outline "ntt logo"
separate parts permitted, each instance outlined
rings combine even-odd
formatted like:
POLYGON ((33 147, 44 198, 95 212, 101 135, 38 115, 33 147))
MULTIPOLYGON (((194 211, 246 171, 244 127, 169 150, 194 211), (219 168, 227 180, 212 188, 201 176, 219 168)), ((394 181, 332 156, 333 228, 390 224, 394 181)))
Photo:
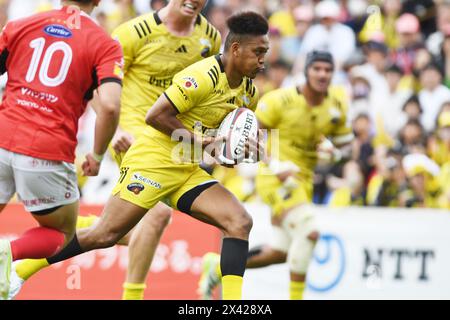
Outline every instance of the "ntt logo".
POLYGON ((44 28, 44 32, 49 35, 52 36, 60 38, 68 38, 72 37, 72 32, 67 28, 63 26, 59 25, 49 25, 44 28))

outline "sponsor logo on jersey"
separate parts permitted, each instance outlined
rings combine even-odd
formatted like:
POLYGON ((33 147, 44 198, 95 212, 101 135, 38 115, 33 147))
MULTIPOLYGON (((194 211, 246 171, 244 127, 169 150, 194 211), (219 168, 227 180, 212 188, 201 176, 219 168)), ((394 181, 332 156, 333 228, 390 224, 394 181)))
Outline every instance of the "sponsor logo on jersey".
POLYGON ((149 84, 152 85, 166 89, 172 85, 172 79, 170 78, 157 78, 153 76, 152 75, 149 79, 149 84))
POLYGON ((127 189, 137 195, 145 188, 141 183, 132 183, 127 186, 127 189))
POLYGON ((197 89, 198 87, 198 85, 196 81, 193 77, 186 77, 182 79, 185 80, 184 85, 185 88, 188 89, 197 89))
POLYGON ((188 101, 188 97, 185 93, 182 87, 177 84, 176 85, 176 86, 180 92, 184 99, 184 100, 188 101))
POLYGON ((134 173, 131 179, 131 181, 138 181, 161 190, 162 187, 161 184, 153 180, 143 176, 139 173, 134 173))
POLYGON ((187 53, 187 49, 185 45, 182 45, 174 52, 179 53, 187 53))
POLYGON ((329 113, 331 117, 331 122, 335 124, 338 123, 341 117, 341 113, 339 109, 336 107, 332 107, 329 109, 329 113))
POLYGON ((63 26, 59 25, 49 25, 44 28, 44 32, 48 35, 59 38, 71 38, 73 34, 72 33, 69 29, 63 26))
POLYGON ((114 70, 114 74, 122 79, 123 79, 124 75, 123 69, 124 67, 124 60, 122 57, 121 61, 116 61, 115 63, 114 70))
POLYGON ((209 56, 210 56, 210 52, 212 47, 211 44, 211 42, 207 39, 203 38, 199 40, 201 41, 200 42, 203 47, 203 49, 201 51, 201 56, 205 58, 209 56))
POLYGON ((249 105, 250 103, 250 99, 247 95, 243 95, 242 98, 243 101, 245 105, 249 105))

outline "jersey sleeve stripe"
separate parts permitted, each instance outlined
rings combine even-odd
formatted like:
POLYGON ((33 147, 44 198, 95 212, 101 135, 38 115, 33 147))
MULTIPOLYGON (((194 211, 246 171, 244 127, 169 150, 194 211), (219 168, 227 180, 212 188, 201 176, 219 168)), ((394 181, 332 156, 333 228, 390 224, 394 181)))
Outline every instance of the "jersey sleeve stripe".
POLYGON ((151 30, 146 20, 143 21, 150 35, 151 31, 151 30))
POLYGON ((219 77, 219 72, 216 66, 212 66, 214 67, 211 69, 213 72, 216 78, 217 81, 219 77))
POLYGON ((122 85, 122 80, 117 78, 111 77, 106 77, 108 78, 104 78, 100 80, 100 84, 103 84, 111 82, 117 83, 121 85, 122 85))
POLYGON ((219 77, 217 69, 214 65, 213 68, 210 69, 211 73, 212 71, 212 77, 213 75, 216 81, 217 84, 218 82, 219 77))
POLYGON ((140 29, 141 29, 143 34, 145 35, 143 36, 147 36, 147 32, 146 31, 141 23, 139 23, 140 29))
POLYGON ((218 33, 217 29, 216 31, 215 29, 214 39, 212 40, 216 41, 218 33))
POLYGON ((164 91, 164 94, 167 99, 175 110, 179 113, 180 113, 180 112, 176 106, 173 102, 164 91))
POLYGON ((212 75, 211 69, 208 73, 208 74, 212 81, 214 89, 215 88, 217 84, 214 77, 212 75))
POLYGON ((256 89, 253 85, 251 93, 251 97, 254 97, 256 92, 256 89))
POLYGON ((202 19, 200 13, 198 16, 197 14, 196 23, 197 25, 201 25, 201 21, 202 19))
POLYGON ((136 25, 133 25, 133 26, 138 34, 139 38, 142 38, 142 36, 138 29, 136 25))

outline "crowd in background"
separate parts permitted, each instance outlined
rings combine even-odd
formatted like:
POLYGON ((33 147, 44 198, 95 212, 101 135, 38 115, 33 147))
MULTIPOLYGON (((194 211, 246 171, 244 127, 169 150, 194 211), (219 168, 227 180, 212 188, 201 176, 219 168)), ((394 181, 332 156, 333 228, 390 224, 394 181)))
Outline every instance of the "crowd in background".
MULTIPOLYGON (((227 33, 226 18, 233 12, 249 9, 263 13, 270 21, 270 45, 265 72, 260 74, 255 80, 261 95, 277 88, 301 84, 305 81, 303 71, 306 53, 314 49, 327 49, 333 54, 336 67, 332 85, 342 86, 348 97, 348 119, 352 124, 355 136, 351 158, 335 162, 322 159, 317 166, 314 190, 314 202, 336 206, 359 205, 372 205, 376 206, 450 208, 450 0, 390 0, 380 1, 358 0, 324 1, 292 0, 209 0, 203 13, 221 33, 224 40, 227 33)), ((166 0, 102 0, 100 6, 94 13, 94 17, 103 28, 110 32, 118 25, 140 14, 159 9, 166 4, 166 0)), ((217 167, 214 174, 243 201, 250 201, 256 198, 254 187, 254 168, 245 164, 231 170, 217 167)), ((0 26, 8 21, 57 6, 60 0, 0 0, 0 26)), ((106 198, 116 179, 114 164, 104 163, 102 175, 91 183, 80 179, 85 202, 96 202, 106 198), (103 199, 98 191, 102 188, 108 191, 103 199)), ((80 154, 88 147, 93 135, 89 127, 89 113, 80 126, 80 154)))

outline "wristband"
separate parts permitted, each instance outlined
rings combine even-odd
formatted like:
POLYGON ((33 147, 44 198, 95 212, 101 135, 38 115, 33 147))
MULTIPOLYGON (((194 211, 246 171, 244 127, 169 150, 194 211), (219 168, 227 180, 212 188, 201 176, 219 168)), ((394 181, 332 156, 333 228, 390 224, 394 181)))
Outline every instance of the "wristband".
POLYGON ((105 155, 99 155, 94 152, 92 152, 92 156, 94 159, 95 160, 98 162, 101 162, 103 160, 104 156, 105 155))

